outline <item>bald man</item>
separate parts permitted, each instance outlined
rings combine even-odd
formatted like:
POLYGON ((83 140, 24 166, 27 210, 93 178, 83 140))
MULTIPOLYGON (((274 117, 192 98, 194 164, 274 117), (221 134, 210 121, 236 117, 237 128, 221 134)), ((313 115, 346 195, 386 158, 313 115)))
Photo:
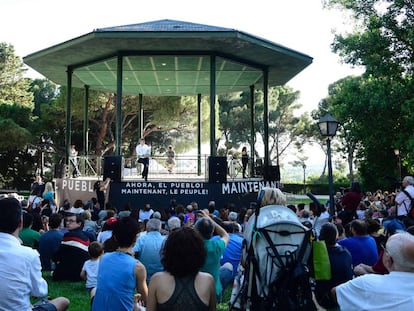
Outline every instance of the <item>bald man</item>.
POLYGON ((355 278, 332 289, 332 294, 336 298, 341 309, 349 311, 356 310, 389 310, 410 311, 414 310, 414 237, 408 233, 404 232, 393 235, 388 239, 384 252, 383 261, 384 265, 390 273, 385 275, 370 274, 355 278))

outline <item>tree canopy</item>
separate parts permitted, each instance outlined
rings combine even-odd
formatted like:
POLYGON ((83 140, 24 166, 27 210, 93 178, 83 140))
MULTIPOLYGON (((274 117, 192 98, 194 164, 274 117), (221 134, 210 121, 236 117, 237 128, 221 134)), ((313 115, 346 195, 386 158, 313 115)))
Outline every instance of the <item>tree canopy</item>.
POLYGON ((355 22, 355 30, 350 33, 336 35, 332 47, 333 51, 339 54, 344 62, 357 66, 364 65, 365 71, 361 77, 349 77, 333 83, 329 89, 329 95, 326 101, 332 114, 342 123, 340 135, 343 143, 343 150, 347 157, 350 165, 353 161, 358 166, 362 179, 368 188, 380 188, 390 186, 398 176, 396 160, 393 150, 398 148, 403 161, 403 173, 412 172, 414 139, 411 133, 411 125, 414 121, 414 117, 410 112, 413 108, 413 89, 414 34, 412 25, 414 25, 414 7, 410 1, 397 0, 391 1, 328 0, 324 3, 328 7, 336 7, 349 12, 355 22), (354 154, 357 160, 352 161, 354 154))

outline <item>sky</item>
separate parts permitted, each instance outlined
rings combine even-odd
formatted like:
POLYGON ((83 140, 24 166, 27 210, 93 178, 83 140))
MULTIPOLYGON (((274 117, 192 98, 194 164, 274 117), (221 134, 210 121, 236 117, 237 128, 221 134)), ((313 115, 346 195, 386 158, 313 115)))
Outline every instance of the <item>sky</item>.
MULTIPOLYGON (((301 92, 300 102, 304 111, 310 111, 317 108, 318 101, 327 96, 328 85, 350 74, 360 75, 360 70, 341 64, 338 56, 331 52, 330 45, 333 40, 333 30, 343 30, 350 29, 342 12, 327 10, 322 8, 321 0, 207 0, 203 1, 177 0, 74 0, 70 1, 42 0, 0 0, 1 17, 0 22, 0 41, 13 45, 18 56, 23 57, 38 51, 80 36, 90 32, 97 28, 134 24, 165 19, 169 19, 235 29, 257 36, 313 57, 313 63, 286 84, 301 92)), ((32 70, 28 70, 28 76, 35 78, 42 77, 32 70)))

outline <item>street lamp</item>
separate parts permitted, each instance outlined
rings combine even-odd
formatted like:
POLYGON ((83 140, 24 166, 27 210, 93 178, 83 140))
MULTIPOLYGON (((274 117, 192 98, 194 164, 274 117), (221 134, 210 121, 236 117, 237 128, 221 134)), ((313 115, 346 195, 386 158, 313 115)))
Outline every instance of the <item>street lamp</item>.
POLYGON ((400 150, 396 148, 395 150, 394 148, 394 153, 397 158, 398 172, 398 183, 400 186, 402 176, 401 169, 401 161, 400 150))
POLYGON ((303 170, 303 191, 305 195, 306 193, 306 165, 304 162, 302 166, 303 170))
POLYGON ((331 158, 331 138, 336 135, 336 133, 339 123, 337 120, 328 113, 326 115, 319 119, 318 124, 319 129, 320 133, 323 137, 327 137, 326 142, 327 140, 327 146, 328 168, 328 172, 329 194, 329 210, 330 216, 334 216, 335 212, 333 193, 334 192, 333 185, 332 163, 331 158))

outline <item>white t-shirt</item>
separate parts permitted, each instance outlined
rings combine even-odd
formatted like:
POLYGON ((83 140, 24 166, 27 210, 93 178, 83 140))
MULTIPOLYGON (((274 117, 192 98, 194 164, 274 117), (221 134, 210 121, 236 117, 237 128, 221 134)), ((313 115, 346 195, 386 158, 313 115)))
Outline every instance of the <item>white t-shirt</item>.
POLYGON ((395 271, 385 275, 371 274, 367 274, 353 279, 336 287, 337 300, 341 310, 348 311, 374 310, 377 311, 414 311, 414 273, 406 272, 397 272, 395 271))
POLYGON ((149 146, 145 144, 143 145, 139 144, 138 146, 137 144, 136 151, 137 157, 140 158, 149 157, 150 155, 150 148, 149 146))
POLYGON ((89 289, 93 288, 97 286, 97 279, 99 267, 99 259, 95 260, 89 260, 85 261, 82 270, 84 270, 86 273, 87 278, 85 287, 89 289))
MULTIPOLYGON (((410 198, 402 191, 400 191, 397 195, 395 199, 395 201, 397 204, 398 208, 397 212, 398 212, 397 216, 402 216, 407 215, 407 209, 408 211, 410 210, 411 202, 410 198)), ((410 195, 414 200, 414 188, 412 185, 408 185, 404 190, 406 190, 410 195)))
POLYGON ((150 210, 146 211, 144 210, 140 210, 139 213, 139 220, 143 221, 147 219, 151 219, 150 218, 154 212, 151 208, 150 210))

